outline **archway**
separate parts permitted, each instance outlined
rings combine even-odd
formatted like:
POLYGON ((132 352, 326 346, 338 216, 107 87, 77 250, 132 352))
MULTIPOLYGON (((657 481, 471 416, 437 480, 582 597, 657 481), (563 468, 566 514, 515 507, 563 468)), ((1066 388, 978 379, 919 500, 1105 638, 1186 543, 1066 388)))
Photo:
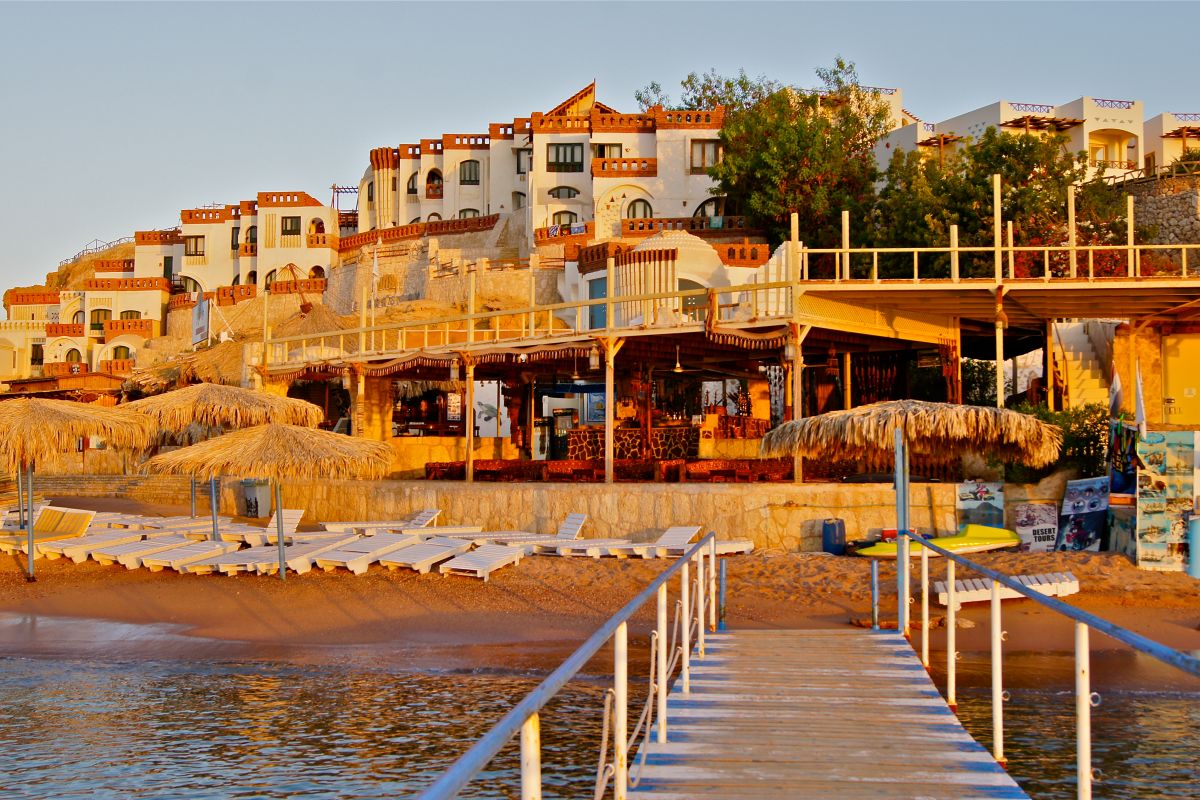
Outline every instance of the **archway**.
POLYGON ((309 279, 325 279, 325 272, 324 268, 318 265, 314 265, 309 271, 308 275, 309 279))
POLYGON ((308 228, 308 234, 325 234, 325 224, 323 220, 319 218, 313 218, 310 222, 308 228))

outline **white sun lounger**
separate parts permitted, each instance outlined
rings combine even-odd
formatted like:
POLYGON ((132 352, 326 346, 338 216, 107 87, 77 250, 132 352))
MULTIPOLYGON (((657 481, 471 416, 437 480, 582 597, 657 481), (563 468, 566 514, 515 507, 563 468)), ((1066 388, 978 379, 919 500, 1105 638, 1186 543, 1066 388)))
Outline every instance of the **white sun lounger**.
MULTIPOLYGON (((270 543, 278 543, 277 511, 269 520, 265 528, 245 525, 232 526, 227 533, 223 531, 221 535, 223 540, 243 542, 252 547, 270 543)), ((304 514, 304 509, 283 509, 283 524, 285 543, 296 536, 297 529, 304 514)))
POLYGON ((489 544, 472 551, 461 554, 440 565, 439 570, 442 575, 462 575, 482 578, 486 583, 491 573, 505 566, 518 563, 526 554, 526 548, 494 544, 489 544))
POLYGON ((326 522, 322 524, 326 531, 351 532, 363 533, 370 532, 399 530, 404 529, 423 528, 431 526, 440 514, 440 509, 427 509, 416 513, 409 518, 398 521, 374 521, 326 522))
MULTIPOLYGON (((347 545, 361 538, 356 534, 337 534, 330 533, 329 538, 317 540, 299 541, 285 547, 284 554, 285 567, 299 574, 305 574, 313 568, 321 555, 347 545)), ((259 574, 266 575, 279 573, 279 556, 277 546, 273 546, 269 555, 258 559, 255 566, 259 574)))
POLYGON ((605 548, 605 554, 617 557, 627 557, 634 555, 644 558, 654 558, 667 555, 669 551, 674 550, 682 553, 691 545, 692 541, 700 532, 700 526, 675 526, 665 530, 656 541, 645 543, 633 543, 605 548))
MULTIPOLYGON (((1046 596, 1068 596, 1079 592, 1079 582, 1072 573, 1055 573, 1013 576, 1017 582, 1046 596)), ((986 578, 969 578, 955 581, 956 600, 959 607, 963 603, 990 601, 992 581, 986 578)), ((936 581, 933 585, 939 604, 946 606, 949 600, 946 581, 936 581)), ((999 590, 1000 599, 1009 599, 1025 597, 1021 593, 1002 585, 999 590)))
POLYGON ((492 538, 498 543, 507 544, 533 545, 539 548, 552 548, 560 544, 577 540, 580 536, 587 519, 587 514, 574 513, 568 515, 560 525, 555 535, 548 535, 529 533, 499 535, 492 538))
POLYGON ((328 572, 342 566, 357 575, 365 573, 370 565, 386 555, 406 545, 421 541, 421 536, 408 534, 381 533, 356 539, 330 551, 320 554, 316 559, 316 565, 328 572))
POLYGON ((597 558, 606 554, 609 548, 633 544, 627 539, 613 539, 582 539, 562 544, 535 545, 534 548, 538 553, 548 555, 557 555, 565 557, 578 556, 586 556, 597 558))
POLYGON ((422 574, 428 573, 436 564, 468 551, 473 544, 469 541, 446 537, 437 537, 405 546, 381 558, 379 563, 390 570, 401 568, 413 569, 422 574))
MULTIPOLYGON (((47 542, 79 537, 86 533, 96 513, 94 511, 47 505, 38 512, 33 525, 34 555, 36 559, 38 544, 47 542)), ((9 554, 28 552, 28 533, 24 531, 15 531, 0 538, 0 551, 9 554)))
POLYGON ((98 547, 138 541, 146 537, 169 535, 157 530, 115 529, 103 529, 77 537, 38 544, 34 544, 38 555, 53 560, 64 557, 78 564, 88 560, 91 550, 98 547))
POLYGON ((178 571, 184 566, 193 562, 232 552, 240 546, 237 542, 210 541, 194 541, 141 557, 141 565, 156 573, 168 568, 178 571))
POLYGON ((92 549, 90 554, 93 559, 104 565, 119 563, 129 569, 135 569, 141 566, 142 558, 194 541, 186 536, 175 532, 167 535, 125 543, 99 546, 92 549))

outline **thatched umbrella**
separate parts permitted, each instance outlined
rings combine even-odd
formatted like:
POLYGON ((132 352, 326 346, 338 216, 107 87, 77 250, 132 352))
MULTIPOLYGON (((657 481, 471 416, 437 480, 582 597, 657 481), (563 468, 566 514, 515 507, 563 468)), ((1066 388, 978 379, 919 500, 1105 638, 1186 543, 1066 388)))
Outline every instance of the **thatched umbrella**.
POLYGON ((141 449, 155 436, 152 419, 133 411, 78 403, 64 400, 19 398, 0 402, 0 458, 8 462, 9 467, 26 471, 25 489, 27 502, 25 522, 28 536, 28 580, 34 580, 33 468, 37 461, 54 454, 72 451, 81 437, 102 437, 108 445, 119 448, 141 449))
MULTIPOLYGON (((1062 430, 1028 415, 1006 409, 908 400, 882 402, 783 423, 765 436, 760 448, 763 455, 785 455, 819 457, 847 457, 892 450, 895 454, 895 482, 898 531, 909 531, 909 451, 948 455, 985 452, 1006 461, 1017 461, 1037 467, 1053 463, 1058 457, 1062 442, 1062 430)), ((908 539, 902 534, 898 542, 897 573, 900 586, 907 589, 908 539)), ((906 631, 907 609, 901 608, 902 626, 906 631)))
MULTIPOLYGON (((225 474, 272 479, 273 483, 276 512, 282 509, 281 481, 293 479, 380 478, 388 472, 393 454, 392 448, 386 443, 356 438, 310 428, 275 424, 267 424, 239 431, 152 458, 144 465, 144 469, 154 472, 212 477, 225 474)), ((285 574, 282 514, 276 513, 280 578, 284 579, 285 574)))
MULTIPOLYGON (((177 390, 126 403, 123 407, 145 414, 156 421, 161 430, 176 436, 186 436, 192 440, 204 437, 206 430, 211 436, 229 429, 245 428, 270 423, 289 425, 316 426, 324 417, 323 411, 314 404, 301 400, 254 390, 214 383, 200 383, 177 390)), ((210 482, 210 499, 214 540, 219 539, 217 478, 213 477, 210 482)))

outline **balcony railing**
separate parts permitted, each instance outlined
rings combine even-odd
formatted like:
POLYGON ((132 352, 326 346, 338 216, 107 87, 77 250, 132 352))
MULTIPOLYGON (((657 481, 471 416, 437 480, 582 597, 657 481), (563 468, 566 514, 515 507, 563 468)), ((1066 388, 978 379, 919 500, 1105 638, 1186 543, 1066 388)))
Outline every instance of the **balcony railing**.
POLYGON ((426 199, 442 199, 444 190, 443 184, 426 184, 426 199))
POLYGON ((304 279, 293 281, 276 281, 267 287, 269 292, 273 294, 320 294, 324 292, 326 285, 326 279, 304 279))
POLYGON ((130 334, 152 339, 154 331, 154 319, 135 319, 131 320, 117 319, 104 322, 102 327, 106 341, 121 335, 130 334))
POLYGON ((257 287, 253 284, 239 285, 218 287, 216 297, 218 306, 226 306, 235 305, 239 302, 256 297, 257 287))
POLYGON ((1136 162, 1129 160, 1097 160, 1095 159, 1090 162, 1092 167, 1127 171, 1137 169, 1136 162))
POLYGON ((337 248, 337 236, 332 234, 322 233, 312 233, 307 235, 306 243, 308 248, 337 248))
POLYGON ((699 217, 665 218, 633 218, 621 220, 621 236, 626 237, 648 236, 666 230, 683 230, 698 236, 711 235, 728 235, 732 232, 744 233, 748 231, 745 217, 737 216, 705 216, 699 217))
POLYGON ((85 280, 84 291, 146 291, 153 290, 165 292, 169 292, 171 287, 171 281, 165 278, 97 278, 85 280))
POLYGON ((1098 107, 1109 109, 1126 110, 1133 108, 1135 101, 1129 100, 1119 100, 1094 98, 1093 101, 1098 107))
POLYGON ((1054 113, 1054 106, 1042 104, 1024 103, 1008 103, 1012 110, 1019 113, 1038 114, 1043 114, 1048 115, 1054 113))
POLYGON ((116 376, 126 376, 132 373, 134 365, 134 359, 112 359, 99 361, 99 371, 105 373, 116 376))
POLYGON ((83 362, 52 362, 43 364, 42 372, 45 377, 59 377, 69 375, 75 375, 88 374, 90 370, 87 364, 83 362))
POLYGON ((239 257, 257 257, 257 242, 244 242, 239 246, 238 253, 239 257))
POLYGON ((82 337, 84 334, 84 323, 50 323, 46 325, 45 332, 47 338, 60 337, 82 337))
POLYGON ((592 177, 653 177, 657 175, 657 158, 594 158, 592 162, 592 177))
POLYGON ((59 292, 52 291, 48 292, 35 292, 10 289, 4 293, 4 304, 9 305, 56 305, 60 302, 59 292))

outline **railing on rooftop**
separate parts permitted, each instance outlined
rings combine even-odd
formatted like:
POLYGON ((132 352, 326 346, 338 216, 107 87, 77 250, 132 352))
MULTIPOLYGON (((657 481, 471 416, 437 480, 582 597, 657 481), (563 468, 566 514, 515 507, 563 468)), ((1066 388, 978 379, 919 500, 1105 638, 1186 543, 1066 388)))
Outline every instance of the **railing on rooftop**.
POLYGON ((521 795, 523 800, 541 797, 540 711, 566 686, 611 639, 613 648, 613 689, 605 695, 605 729, 611 727, 612 752, 602 741, 594 797, 604 796, 611 782, 615 797, 624 798, 629 787, 636 786, 652 734, 657 743, 669 742, 668 684, 678 667, 680 688, 685 696, 690 693, 690 660, 706 658, 705 634, 717 629, 716 534, 710 531, 611 618, 420 795, 421 800, 447 800, 458 796, 515 736, 520 735, 521 795), (650 637, 647 698, 633 729, 629 731, 629 675, 628 626, 630 619, 653 599, 655 603, 655 628, 650 637), (679 596, 674 604, 669 603, 669 582, 679 575, 679 596), (639 748, 642 761, 631 766, 630 754, 639 748))
POLYGON ((60 267, 77 261, 84 256, 103 251, 122 244, 134 242, 134 237, 122 237, 108 242, 97 239, 93 240, 86 245, 78 252, 74 255, 59 262, 60 267))

